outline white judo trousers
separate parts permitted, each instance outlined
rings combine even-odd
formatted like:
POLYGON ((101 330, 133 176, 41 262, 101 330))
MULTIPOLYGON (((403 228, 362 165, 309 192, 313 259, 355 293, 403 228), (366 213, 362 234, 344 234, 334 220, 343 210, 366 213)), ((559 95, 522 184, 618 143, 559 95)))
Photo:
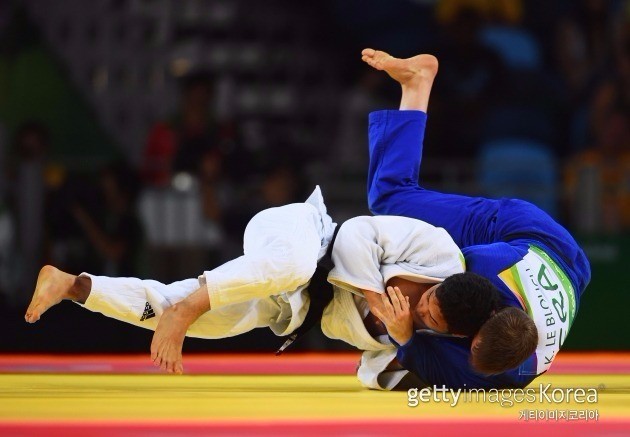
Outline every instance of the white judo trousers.
POLYGON ((205 284, 208 290, 212 309, 201 316, 188 330, 187 336, 210 339, 224 338, 238 335, 259 327, 269 327, 276 335, 283 336, 291 333, 302 324, 309 307, 310 300, 307 290, 308 284, 315 271, 318 260, 326 253, 336 225, 327 214, 319 186, 306 202, 267 209, 254 216, 248 224, 244 234, 244 255, 205 273, 201 277, 165 284, 157 281, 134 278, 114 278, 82 274, 91 278, 92 284, 90 295, 83 306, 88 309, 131 324, 155 330, 160 316, 166 308, 182 300, 205 284))

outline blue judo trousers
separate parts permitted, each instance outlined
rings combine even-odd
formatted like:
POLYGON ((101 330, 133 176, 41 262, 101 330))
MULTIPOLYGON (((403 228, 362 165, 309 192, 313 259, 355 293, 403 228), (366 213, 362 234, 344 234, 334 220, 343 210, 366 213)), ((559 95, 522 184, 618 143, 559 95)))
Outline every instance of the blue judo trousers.
MULTIPOLYGON (((368 179, 368 201, 370 209, 374 215, 396 215, 416 218, 447 230, 463 253, 468 271, 478 274, 490 280, 499 290, 506 305, 522 308, 518 300, 497 275, 522 259, 532 243, 542 249, 562 268, 574 287, 577 306, 590 278, 590 266, 584 253, 567 230, 557 223, 546 213, 530 203, 515 199, 491 199, 441 193, 425 189, 420 186, 419 175, 427 116, 423 111, 377 111, 369 115, 369 147, 370 159, 368 179)), ((475 372, 469 363, 471 339, 439 336, 416 333, 408 343, 399 347, 397 357, 400 363, 430 385, 445 386, 451 388, 509 388, 524 387, 536 377, 536 356, 532 356, 518 368, 498 375, 486 376, 475 372)))

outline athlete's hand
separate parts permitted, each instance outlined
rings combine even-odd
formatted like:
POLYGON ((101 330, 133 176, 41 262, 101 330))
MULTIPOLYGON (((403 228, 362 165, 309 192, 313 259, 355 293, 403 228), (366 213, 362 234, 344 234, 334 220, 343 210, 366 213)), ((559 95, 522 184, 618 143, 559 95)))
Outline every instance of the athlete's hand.
POLYGON ((400 345, 407 343, 413 337, 413 320, 410 308, 409 298, 403 295, 398 287, 387 287, 387 295, 382 293, 383 310, 375 307, 371 311, 384 323, 390 336, 400 345))

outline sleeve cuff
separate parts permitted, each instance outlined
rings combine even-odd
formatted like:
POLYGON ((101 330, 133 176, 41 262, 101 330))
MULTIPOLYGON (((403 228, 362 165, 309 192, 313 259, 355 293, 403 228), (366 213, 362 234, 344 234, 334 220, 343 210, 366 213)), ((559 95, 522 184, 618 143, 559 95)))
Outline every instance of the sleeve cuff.
POLYGON ((402 345, 401 345, 389 335, 388 336, 390 340, 398 349, 403 348, 409 347, 413 341, 414 335, 416 334, 413 334, 411 338, 405 343, 402 345))

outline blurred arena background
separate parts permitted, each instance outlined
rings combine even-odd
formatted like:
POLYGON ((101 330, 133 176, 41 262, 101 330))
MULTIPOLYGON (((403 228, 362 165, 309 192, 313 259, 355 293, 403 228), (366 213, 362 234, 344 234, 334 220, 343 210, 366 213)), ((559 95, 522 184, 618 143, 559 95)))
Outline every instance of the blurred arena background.
MULTIPOLYGON (((221 0, 1 0, 0 5, 0 331, 0 352, 147 352, 152 333, 84 311, 68 302, 54 308, 35 326, 22 322, 40 266, 48 262, 69 272, 148 277, 166 282, 195 276, 239 254, 243 229, 249 218, 261 208, 303 200, 315 183, 321 185, 332 217, 338 220, 366 213, 367 113, 372 109, 397 108, 398 90, 382 75, 360 63, 360 49, 370 46, 403 57, 426 51, 440 58, 440 70, 430 104, 423 175, 437 189, 492 197, 513 196, 532 200, 575 233, 592 262, 593 277, 564 350, 630 350, 628 330, 630 241, 630 1, 600 0, 387 0, 321 0, 317 2, 221 0)), ((273 351, 282 341, 263 329, 239 338, 219 341, 186 340, 185 351, 273 351)), ((316 332, 295 346, 304 350, 344 349, 316 332)))

